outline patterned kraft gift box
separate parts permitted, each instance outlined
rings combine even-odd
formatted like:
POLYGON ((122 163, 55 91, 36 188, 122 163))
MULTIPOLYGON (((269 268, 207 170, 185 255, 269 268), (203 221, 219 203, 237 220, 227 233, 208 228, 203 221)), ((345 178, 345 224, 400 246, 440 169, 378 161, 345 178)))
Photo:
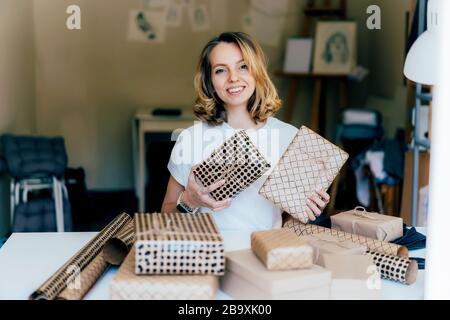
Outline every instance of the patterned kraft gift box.
POLYGON ((371 257, 367 255, 350 255, 328 254, 323 254, 319 263, 323 267, 332 272, 332 280, 330 290, 330 299, 337 300, 378 300, 381 296, 381 283, 380 274, 375 266, 371 257))
POLYGON ((263 196, 288 213, 303 223, 307 223, 309 219, 306 211, 307 207, 306 201, 309 196, 314 194, 316 190, 327 190, 348 158, 348 154, 333 144, 305 126, 302 126, 285 152, 278 163, 264 183, 259 192, 263 196))
POLYGON ((273 271, 267 270, 260 260, 256 257, 250 249, 226 252, 227 264, 227 270, 226 275, 220 278, 222 291, 235 299, 247 299, 251 300, 258 299, 281 299, 285 300, 290 299, 329 299, 329 288, 331 281, 331 272, 317 265, 313 265, 307 269, 291 270, 273 271))
POLYGON ((319 234, 314 234, 303 236, 299 236, 299 239, 305 241, 312 247, 314 251, 313 256, 313 262, 316 263, 318 262, 323 254, 333 254, 356 255, 362 255, 366 253, 367 247, 361 244, 355 243, 349 240, 343 239, 338 238, 328 234, 323 233, 319 234))
POLYGON ((111 300, 210 300, 216 298, 218 287, 218 277, 210 275, 136 275, 134 272, 135 268, 134 247, 127 256, 114 277, 110 284, 111 300))
POLYGON ((300 240, 293 230, 283 228, 285 229, 278 229, 254 232, 251 235, 251 248, 254 253, 264 264, 268 270, 283 270, 309 268, 313 263, 313 248, 304 241, 300 240))
POLYGON ((213 198, 218 201, 225 199, 234 197, 263 175, 270 167, 270 165, 254 145, 245 131, 241 130, 228 139, 205 160, 196 167, 193 172, 202 184, 206 187, 222 179, 226 179, 225 184, 210 193, 213 198))
POLYGON ((136 274, 198 274, 223 275, 225 270, 224 244, 223 238, 219 232, 212 215, 208 213, 189 214, 175 213, 155 213, 151 214, 137 213, 134 218, 136 234, 135 251, 136 264, 135 269, 136 274))
POLYGON ((394 240, 403 236, 403 219, 399 217, 390 216, 373 212, 368 212, 362 207, 356 207, 355 209, 347 211, 331 216, 332 228, 338 230, 352 233, 387 242, 394 240))

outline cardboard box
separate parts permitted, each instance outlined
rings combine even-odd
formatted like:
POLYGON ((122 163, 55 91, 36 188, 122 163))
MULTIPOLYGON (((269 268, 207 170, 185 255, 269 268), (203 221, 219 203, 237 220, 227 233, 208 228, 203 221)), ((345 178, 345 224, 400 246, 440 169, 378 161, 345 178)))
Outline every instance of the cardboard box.
POLYGON ((332 280, 330 288, 330 299, 335 300, 378 300, 381 296, 381 279, 376 267, 371 257, 367 255, 350 255, 328 254, 323 254, 318 262, 318 264, 332 272, 332 280))
POLYGON ((255 299, 262 296, 268 299, 287 299, 290 297, 319 296, 326 299, 328 295, 328 289, 331 282, 331 272, 319 266, 314 265, 310 268, 306 269, 274 271, 269 271, 253 253, 250 249, 226 252, 227 266, 227 271, 221 282, 223 291, 233 297, 238 293, 237 297, 241 299, 255 299), (253 294, 258 290, 259 294, 253 298, 253 294))
POLYGON ((355 255, 362 255, 367 251, 367 247, 361 244, 356 243, 349 240, 343 239, 324 233, 319 233, 317 234, 312 234, 304 236, 300 236, 299 238, 307 242, 314 250, 314 263, 318 263, 317 262, 322 254, 332 254, 355 255))
POLYGON ((217 293, 219 282, 218 277, 210 275, 137 275, 134 273, 135 267, 135 253, 133 248, 127 256, 112 280, 110 285, 111 299, 114 300, 206 300, 215 299, 217 293))

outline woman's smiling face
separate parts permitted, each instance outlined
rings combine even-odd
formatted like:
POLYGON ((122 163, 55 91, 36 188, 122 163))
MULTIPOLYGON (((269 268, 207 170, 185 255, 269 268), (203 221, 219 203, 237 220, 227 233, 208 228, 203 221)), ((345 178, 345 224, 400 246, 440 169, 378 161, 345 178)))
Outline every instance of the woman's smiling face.
POLYGON ((211 66, 211 76, 214 89, 217 95, 223 102, 225 108, 236 107, 246 107, 249 100, 255 90, 255 80, 248 68, 243 58, 241 50, 237 44, 231 43, 221 42, 212 50, 209 57, 211 66))

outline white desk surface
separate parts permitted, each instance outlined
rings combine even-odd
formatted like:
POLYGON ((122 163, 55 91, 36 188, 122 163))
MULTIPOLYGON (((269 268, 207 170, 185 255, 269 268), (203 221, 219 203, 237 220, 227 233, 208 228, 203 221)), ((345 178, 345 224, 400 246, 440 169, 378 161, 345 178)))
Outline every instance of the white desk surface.
MULTIPOLYGON (((83 246, 95 236, 96 232, 74 232, 70 233, 14 233, 0 250, 0 299, 28 299, 29 295, 36 289, 83 246)), ((424 270, 419 270, 416 282, 412 285, 406 285, 382 279, 382 299, 423 299, 424 277, 424 270)), ((118 267, 110 267, 84 298, 96 300, 109 300, 109 283, 117 271, 118 267)), ((250 234, 240 232, 223 232, 226 251, 238 250, 250 247, 250 234)), ((410 257, 425 257, 425 250, 410 251, 410 257)), ((216 298, 221 300, 232 299, 220 290, 216 298)), ((419 232, 425 233, 423 229, 417 228, 419 232)))

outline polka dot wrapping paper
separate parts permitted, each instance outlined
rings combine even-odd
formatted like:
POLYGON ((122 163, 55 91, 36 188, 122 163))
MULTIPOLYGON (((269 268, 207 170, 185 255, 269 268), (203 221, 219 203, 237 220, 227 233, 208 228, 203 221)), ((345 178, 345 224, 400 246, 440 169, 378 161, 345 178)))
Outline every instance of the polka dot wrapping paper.
POLYGON ((281 209, 306 224, 309 220, 306 210, 307 208, 306 199, 317 190, 327 190, 348 158, 348 154, 344 151, 305 126, 302 126, 285 152, 264 183, 259 192, 263 196, 271 201, 281 209))
POLYGON ((209 194, 217 201, 234 197, 264 174, 270 167, 270 165, 254 145, 245 131, 241 130, 228 139, 205 160, 196 167, 193 172, 199 181, 206 187, 222 179, 226 179, 226 183, 209 194))
POLYGON ((183 275, 192 274, 215 275, 223 275, 225 268, 224 245, 223 238, 219 232, 211 213, 184 214, 180 213, 137 213, 134 218, 136 234, 135 251, 135 274, 178 274, 183 275))
POLYGON ((405 284, 411 284, 415 282, 417 277, 418 269, 417 261, 406 258, 399 257, 385 254, 378 252, 371 251, 367 251, 367 254, 371 257, 379 272, 381 276, 381 278, 396 281, 405 284))

